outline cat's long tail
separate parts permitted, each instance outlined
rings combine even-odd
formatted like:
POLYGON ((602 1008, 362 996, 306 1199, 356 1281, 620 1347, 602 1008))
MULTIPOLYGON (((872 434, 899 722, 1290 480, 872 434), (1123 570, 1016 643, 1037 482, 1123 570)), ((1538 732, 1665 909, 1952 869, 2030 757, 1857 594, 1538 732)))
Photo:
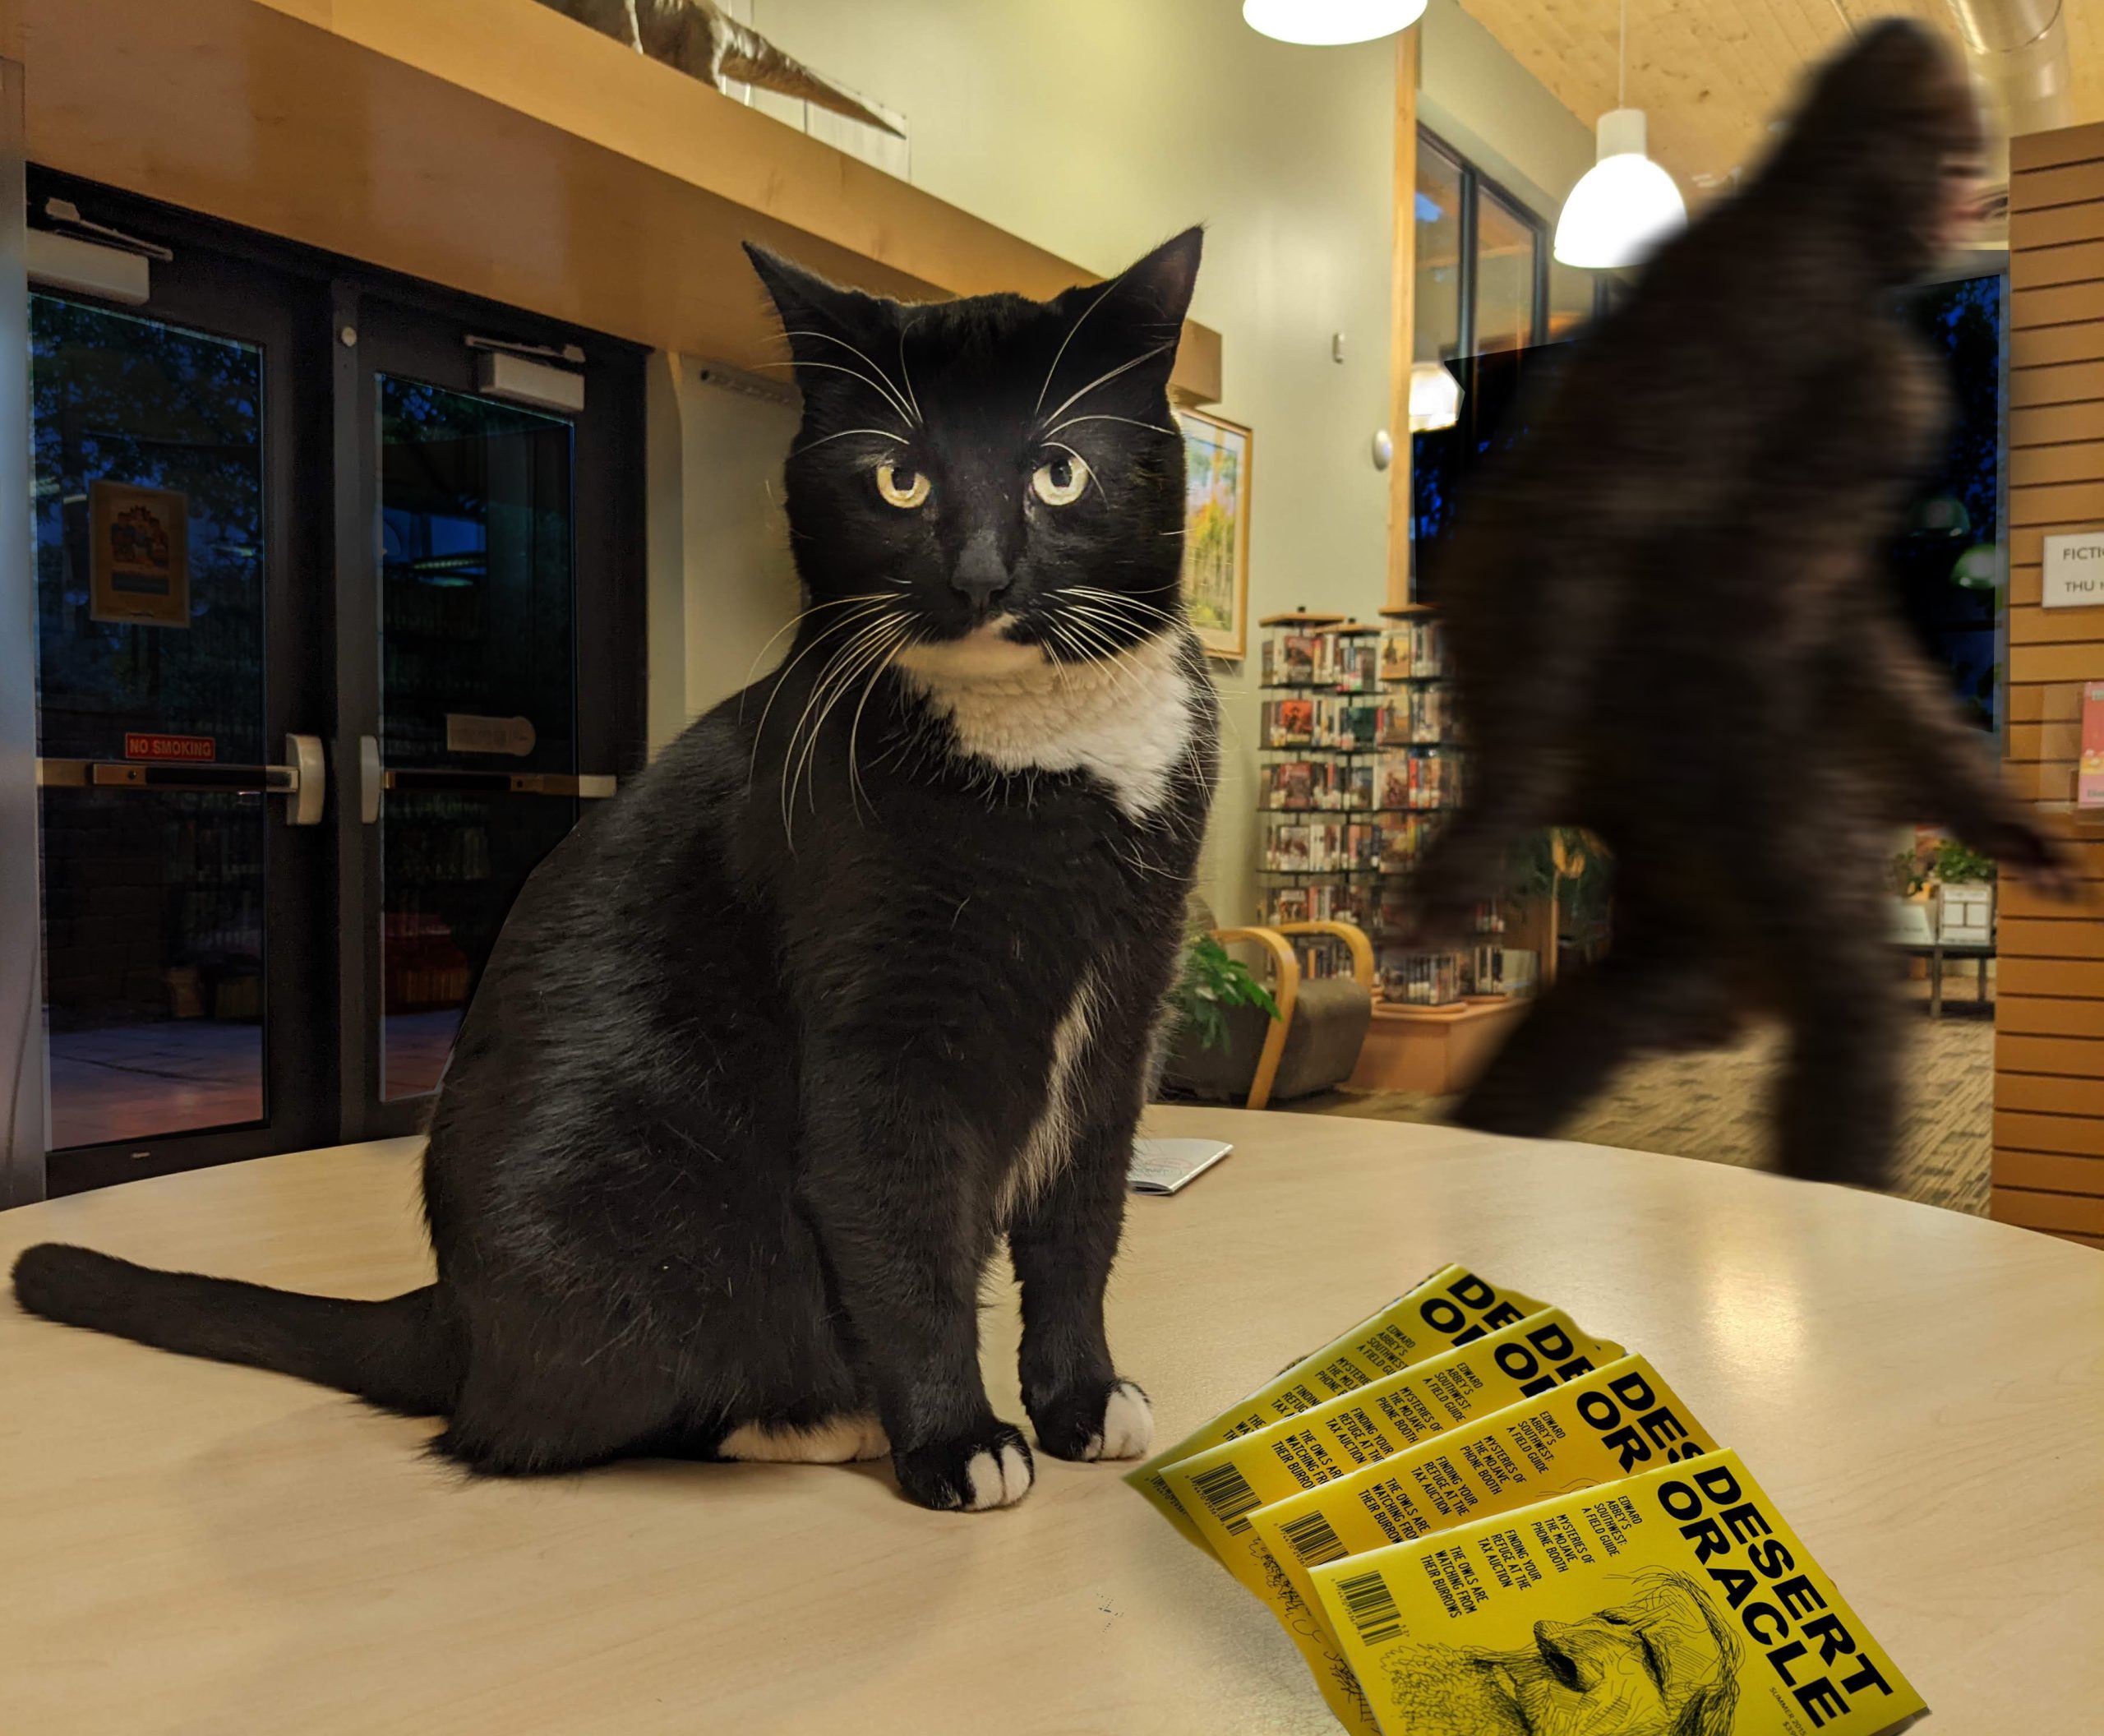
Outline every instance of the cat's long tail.
POLYGON ((385 1408, 414 1415, 442 1415, 452 1408, 459 1378, 451 1337, 437 1318, 436 1286, 378 1302, 313 1296, 231 1280, 152 1269, 79 1247, 47 1242, 25 1249, 12 1269, 14 1292, 21 1307, 44 1318, 125 1337, 163 1350, 283 1373, 359 1396, 385 1408))

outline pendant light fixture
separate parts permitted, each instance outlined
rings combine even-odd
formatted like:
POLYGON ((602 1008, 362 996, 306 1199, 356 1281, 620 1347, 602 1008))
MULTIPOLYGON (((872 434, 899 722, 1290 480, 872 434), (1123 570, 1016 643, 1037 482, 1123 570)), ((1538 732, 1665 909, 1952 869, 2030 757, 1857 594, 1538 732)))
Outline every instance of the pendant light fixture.
POLYGON ((1569 265, 1611 270, 1640 263, 1686 221, 1685 202, 1670 175, 1646 155, 1646 127, 1644 111, 1625 106, 1627 0, 1622 2, 1617 108, 1599 117, 1597 130, 1597 161, 1570 192, 1559 218, 1553 247, 1555 260, 1569 265))
POLYGON ((1435 360, 1414 362, 1410 376, 1409 425, 1411 432, 1433 432, 1453 427, 1457 421, 1463 393, 1459 383, 1446 367, 1435 360))
POLYGON ((1278 40, 1298 44, 1324 46, 1363 43, 1394 34, 1415 23, 1426 10, 1428 0, 1243 0, 1243 14, 1246 23, 1262 34, 1278 40))

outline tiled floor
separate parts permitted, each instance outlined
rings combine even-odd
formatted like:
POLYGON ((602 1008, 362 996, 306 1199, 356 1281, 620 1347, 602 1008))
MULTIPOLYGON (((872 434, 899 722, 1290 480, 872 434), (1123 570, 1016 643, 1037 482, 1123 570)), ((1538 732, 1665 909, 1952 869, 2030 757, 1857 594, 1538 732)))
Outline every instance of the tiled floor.
MULTIPOLYGON (((173 1133, 254 1123, 265 1116, 263 1028, 259 1023, 192 1019, 53 1033, 50 1039, 50 1114, 54 1149, 147 1139, 173 1133)), ((457 1009, 390 1016, 386 1021, 385 1077, 390 1099, 425 1094, 435 1088, 445 1067, 460 1016, 457 1009)))
POLYGON ((260 1023, 194 1019, 52 1034, 49 1041, 51 1140, 55 1149, 146 1138, 171 1133, 254 1122, 264 1116, 263 1035, 260 1023))
POLYGON ((384 1095, 388 1100, 425 1094, 436 1089, 445 1067, 461 1017, 461 1009, 447 1009, 420 1013, 390 1014, 385 1018, 385 1077, 384 1095))
MULTIPOLYGON (((1564 1133, 1574 1141, 1682 1155, 1743 1166, 1763 1167, 1767 1161, 1771 1084, 1780 1050, 1780 1033, 1770 1029, 1723 1050, 1643 1060, 1626 1069, 1564 1133)), ((1921 1017, 1911 1027, 1903 1074, 1900 1145, 1891 1191, 1903 1197, 1984 1216, 1989 1202, 1995 1031, 1990 1009, 1972 1004, 1972 984, 1952 981, 1941 1019, 1921 1017)), ((1284 1106, 1308 1111, 1403 1121, 1438 1120, 1448 1102, 1419 1094, 1387 1092, 1366 1093, 1332 1092, 1284 1106)))

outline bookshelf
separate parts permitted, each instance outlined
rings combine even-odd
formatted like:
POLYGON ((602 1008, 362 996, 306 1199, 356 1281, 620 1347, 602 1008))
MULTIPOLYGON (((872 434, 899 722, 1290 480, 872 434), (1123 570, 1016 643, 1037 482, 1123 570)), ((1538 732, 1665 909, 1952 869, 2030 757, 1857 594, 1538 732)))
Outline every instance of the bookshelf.
MULTIPOLYGON (((1382 1000, 1389 1005, 1437 1007, 1459 1004, 1472 985, 1474 960, 1464 954, 1410 955, 1394 945, 1406 880, 1441 821, 1461 797, 1466 759, 1457 742, 1442 634, 1433 611, 1412 604, 1371 624, 1299 610, 1262 619, 1259 775, 1261 920, 1269 925, 1322 919, 1349 921, 1364 929, 1376 944, 1382 1000)), ((1309 974, 1340 974, 1349 967, 1340 946, 1310 944, 1309 974)))

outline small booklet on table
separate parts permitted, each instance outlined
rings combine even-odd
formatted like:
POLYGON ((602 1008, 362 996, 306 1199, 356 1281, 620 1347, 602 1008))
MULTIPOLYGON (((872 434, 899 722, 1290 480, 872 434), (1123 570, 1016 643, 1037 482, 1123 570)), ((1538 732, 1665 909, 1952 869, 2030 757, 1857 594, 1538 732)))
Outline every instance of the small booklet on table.
POLYGON ((1128 1180, 1133 1193, 1165 1195, 1174 1194, 1232 1152, 1231 1143, 1207 1138, 1141 1137, 1136 1139, 1128 1180))

